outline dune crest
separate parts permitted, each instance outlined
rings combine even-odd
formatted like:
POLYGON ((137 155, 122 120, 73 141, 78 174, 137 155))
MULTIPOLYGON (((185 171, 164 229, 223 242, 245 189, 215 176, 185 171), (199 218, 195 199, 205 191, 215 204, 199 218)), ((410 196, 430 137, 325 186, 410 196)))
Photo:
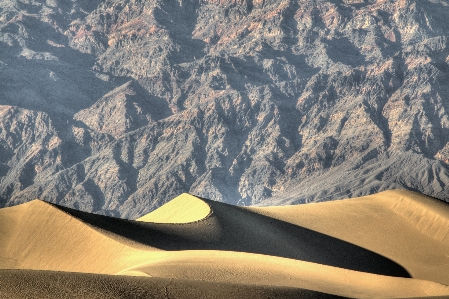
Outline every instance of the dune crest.
POLYGON ((202 220, 211 214, 211 208, 207 203, 199 198, 187 193, 183 193, 177 197, 155 210, 135 220, 137 221, 159 223, 177 223, 177 224, 194 222, 202 220))

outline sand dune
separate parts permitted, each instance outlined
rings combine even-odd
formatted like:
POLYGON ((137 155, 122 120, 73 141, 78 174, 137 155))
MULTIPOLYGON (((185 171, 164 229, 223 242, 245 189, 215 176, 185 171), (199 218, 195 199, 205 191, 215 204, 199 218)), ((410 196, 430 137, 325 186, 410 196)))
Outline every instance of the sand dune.
POLYGON ((396 262, 407 270, 412 277, 441 283, 449 286, 449 234, 449 205, 440 201, 412 192, 400 190, 382 192, 377 194, 359 198, 298 206, 288 206, 257 208, 250 208, 250 210, 276 219, 314 230, 371 250, 396 262))
POLYGON ((126 267, 131 263, 138 263, 145 260, 143 256, 153 250, 158 250, 147 246, 143 249, 135 248, 134 243, 125 238, 122 243, 119 236, 115 237, 111 234, 87 224, 46 202, 36 200, 19 206, 0 210, 0 226, 2 230, 0 237, 1 246, 0 251, 0 268, 7 269, 31 269, 113 274, 126 267))
POLYGON ((173 291, 169 298, 328 298, 333 295, 354 298, 426 298, 432 296, 449 296, 449 254, 449 206, 428 197, 405 191, 387 191, 372 196, 332 202, 284 207, 242 208, 198 198, 187 194, 181 195, 155 211, 132 221, 90 214, 36 200, 25 204, 0 210, 0 269, 17 269, 0 271, 0 298, 22 298, 26 294, 41 294, 33 298, 64 298, 57 295, 72 289, 91 294, 91 298, 129 297, 144 298, 151 296, 165 298, 168 284, 175 290, 189 289, 183 292, 173 291), (23 288, 17 286, 23 278, 30 282, 23 288), (48 281, 53 281, 49 290, 48 281), (115 286, 106 291, 108 285, 115 286))
POLYGON ((141 265, 133 269, 141 271, 155 277, 163 277, 181 279, 192 279, 206 281, 225 281, 233 283, 241 283, 249 285, 269 285, 279 287, 295 287, 353 298, 380 298, 384 297, 391 298, 433 295, 446 295, 449 291, 448 287, 433 282, 414 279, 385 276, 355 271, 313 263, 264 255, 222 251, 186 251, 177 252, 169 257, 162 258, 145 265, 141 265))

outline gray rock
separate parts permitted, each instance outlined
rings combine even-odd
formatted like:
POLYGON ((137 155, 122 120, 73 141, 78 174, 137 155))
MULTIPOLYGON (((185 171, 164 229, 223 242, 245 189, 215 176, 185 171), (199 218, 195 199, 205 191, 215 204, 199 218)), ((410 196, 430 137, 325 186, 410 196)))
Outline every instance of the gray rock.
POLYGON ((0 206, 9 206, 37 198, 91 212, 130 218, 147 213, 184 191, 232 204, 247 205, 285 204, 336 199, 364 195, 392 188, 403 188, 420 192, 448 201, 449 125, 448 111, 449 79, 449 6, 442 0, 408 1, 228 0, 175 0, 11 1, 0 2, 0 206))

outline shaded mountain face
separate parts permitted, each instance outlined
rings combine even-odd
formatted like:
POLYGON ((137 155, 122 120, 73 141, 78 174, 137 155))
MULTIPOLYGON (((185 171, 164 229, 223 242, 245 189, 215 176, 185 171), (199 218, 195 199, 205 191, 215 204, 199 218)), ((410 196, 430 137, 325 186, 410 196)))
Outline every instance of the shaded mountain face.
POLYGON ((448 201, 449 169, 449 73, 449 4, 443 0, 359 0, 60 0, 3 0, 0 7, 0 206, 14 205, 37 198, 85 211, 131 218, 144 214, 183 192, 234 204, 283 204, 326 200, 363 195, 391 188, 407 188, 448 201))

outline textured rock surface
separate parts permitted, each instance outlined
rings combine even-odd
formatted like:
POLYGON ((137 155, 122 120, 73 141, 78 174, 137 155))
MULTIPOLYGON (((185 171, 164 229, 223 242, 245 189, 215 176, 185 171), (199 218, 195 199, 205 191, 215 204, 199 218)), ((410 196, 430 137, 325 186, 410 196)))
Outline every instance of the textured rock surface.
POLYGON ((126 217, 137 217, 183 192, 236 204, 281 204, 325 200, 363 195, 391 188, 405 188, 448 200, 449 164, 449 5, 444 0, 359 0, 148 0, 3 0, 0 8, 0 205, 14 205, 37 197, 86 211, 126 217))

